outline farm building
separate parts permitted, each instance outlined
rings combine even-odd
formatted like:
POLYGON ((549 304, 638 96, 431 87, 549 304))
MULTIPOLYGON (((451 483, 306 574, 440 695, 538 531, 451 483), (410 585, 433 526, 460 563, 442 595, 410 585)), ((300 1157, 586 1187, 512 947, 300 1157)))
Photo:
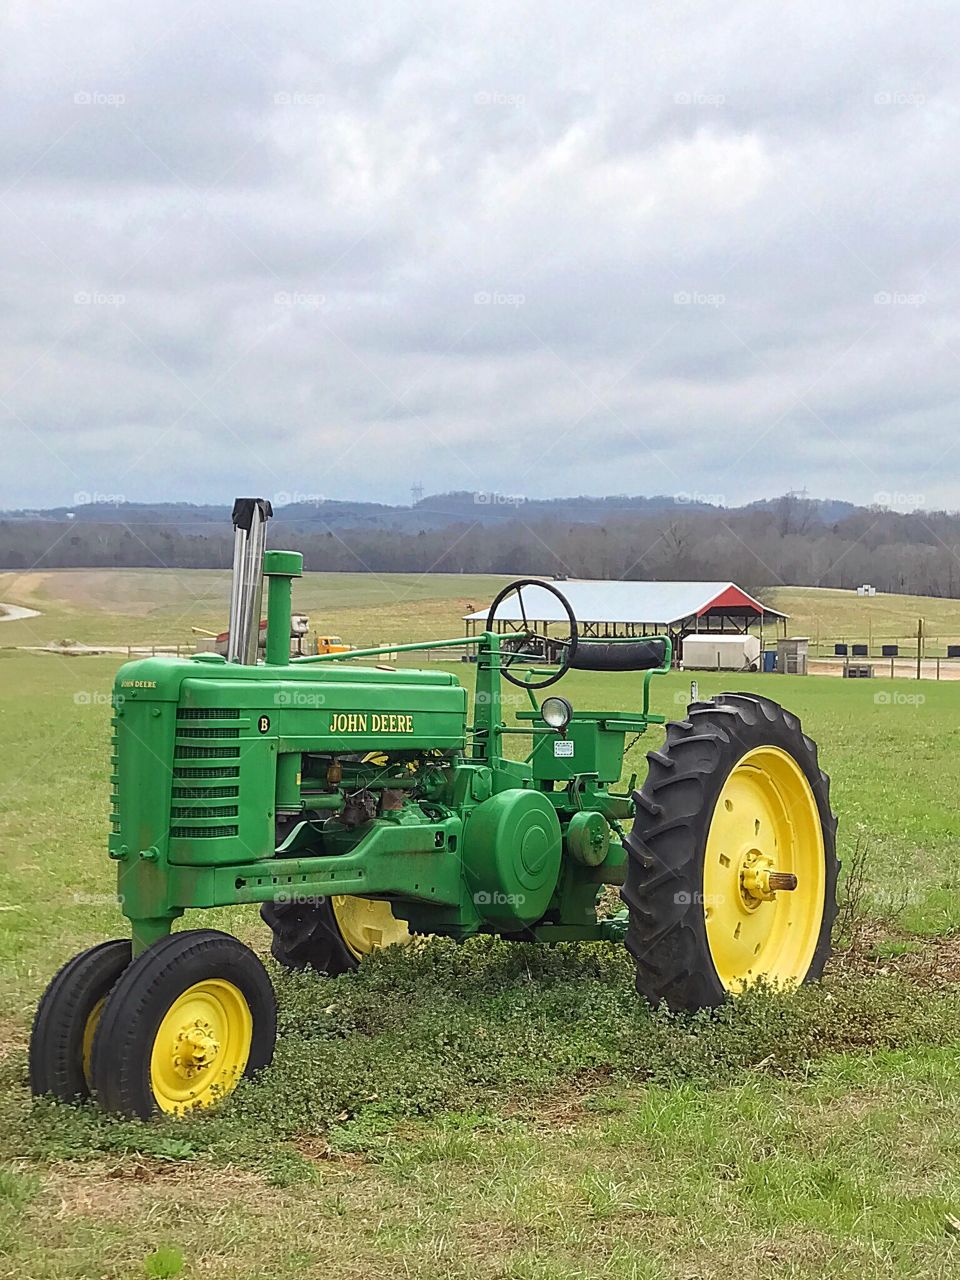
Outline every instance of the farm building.
MULTIPOLYGON (((787 615, 765 605, 731 582, 569 580, 557 584, 569 601, 584 638, 640 637, 655 634, 670 634, 676 660, 681 660, 684 637, 696 633, 740 635, 754 627, 774 629, 783 623, 784 635, 787 615)), ((550 624, 567 621, 559 600, 551 593, 532 586, 524 589, 524 604, 529 627, 549 637, 550 624)), ((502 632, 526 629, 516 595, 504 601, 498 610, 497 627, 502 632)), ((488 611, 480 610, 465 615, 468 636, 483 631, 488 611)))

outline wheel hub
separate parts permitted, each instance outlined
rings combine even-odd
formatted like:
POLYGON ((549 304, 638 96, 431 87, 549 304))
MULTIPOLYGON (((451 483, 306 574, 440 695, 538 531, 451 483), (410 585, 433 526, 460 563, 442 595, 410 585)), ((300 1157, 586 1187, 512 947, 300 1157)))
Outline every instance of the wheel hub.
POLYGON ((196 1019, 193 1024, 180 1030, 175 1041, 173 1057, 173 1066, 176 1073, 184 1079, 193 1079, 201 1072, 212 1066, 220 1051, 220 1044, 210 1024, 201 1019, 196 1019))
POLYGON ((777 891, 792 892, 798 888, 798 879, 795 874, 776 871, 773 859, 758 849, 751 849, 745 856, 742 862, 739 879, 744 904, 748 910, 754 910, 763 902, 775 901, 777 891))

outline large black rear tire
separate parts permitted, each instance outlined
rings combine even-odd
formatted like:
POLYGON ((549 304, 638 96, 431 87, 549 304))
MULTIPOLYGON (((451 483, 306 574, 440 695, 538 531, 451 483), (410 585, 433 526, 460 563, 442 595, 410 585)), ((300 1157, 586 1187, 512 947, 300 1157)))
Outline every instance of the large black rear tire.
POLYGON ((407 944, 412 940, 406 921, 394 915, 390 903, 385 900, 352 895, 336 895, 289 902, 266 903, 261 908, 261 916, 273 931, 272 954, 284 967, 295 970, 311 968, 328 976, 335 976, 355 970, 364 958, 374 952, 390 946, 407 944))
POLYGON ((311 969, 329 976, 336 976, 357 969, 359 962, 346 946, 337 924, 329 896, 292 902, 269 902, 261 905, 260 915, 272 931, 271 954, 283 967, 296 971, 311 969))
POLYGON ((761 978, 782 986, 819 978, 830 953, 831 930, 837 912, 836 818, 830 809, 828 776, 819 768, 816 744, 803 733, 799 719, 768 698, 732 692, 689 707, 686 721, 668 724, 663 748, 648 753, 649 772, 641 790, 634 795, 637 816, 625 842, 629 858, 622 895, 630 916, 626 944, 635 961, 637 990, 653 1004, 663 1002, 676 1011, 718 1006, 732 993, 761 978), (797 872, 796 887, 781 889, 797 872))

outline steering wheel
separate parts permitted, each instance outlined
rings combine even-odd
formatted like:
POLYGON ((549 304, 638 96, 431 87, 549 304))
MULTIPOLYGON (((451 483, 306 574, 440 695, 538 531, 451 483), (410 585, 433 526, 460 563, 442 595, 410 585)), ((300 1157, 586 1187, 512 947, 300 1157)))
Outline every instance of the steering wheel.
POLYGON ((501 675, 510 682, 524 689, 541 689, 558 681, 569 668, 577 649, 579 635, 576 618, 568 599, 552 584, 535 579, 521 579, 512 582, 502 589, 492 602, 486 621, 486 631, 494 631, 498 608, 512 595, 516 593, 524 630, 513 635, 503 637, 501 644, 501 675), (534 587, 551 593, 561 602, 569 623, 569 636, 565 638, 543 636, 531 629, 523 597, 523 587, 534 587), (542 665, 547 659, 547 646, 560 648, 563 655, 555 672, 542 672, 542 665), (526 678, 518 678, 511 669, 524 669, 527 673, 526 678), (546 678, 535 679, 536 674, 546 678))

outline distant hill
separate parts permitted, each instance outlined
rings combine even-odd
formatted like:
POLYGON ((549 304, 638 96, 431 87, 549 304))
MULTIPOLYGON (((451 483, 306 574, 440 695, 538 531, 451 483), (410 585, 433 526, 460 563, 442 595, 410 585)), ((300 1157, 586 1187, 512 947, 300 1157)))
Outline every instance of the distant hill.
MULTIPOLYGON (((391 505, 359 501, 305 501, 273 505, 276 524, 306 531, 332 528, 400 530, 405 532, 440 529, 457 524, 496 525, 519 518, 528 523, 550 520, 567 523, 594 524, 635 516, 735 510, 774 509, 781 499, 764 500, 741 508, 722 508, 698 499, 696 495, 612 496, 600 497, 584 496, 534 500, 495 491, 456 491, 428 496, 412 505, 391 505)), ((110 503, 89 501, 75 506, 0 512, 0 520, 70 522, 78 524, 163 525, 170 529, 206 531, 211 525, 229 529, 231 505, 197 505, 182 503, 110 503)), ((827 522, 855 510, 854 505, 830 500, 815 500, 819 517, 827 522)))
MULTIPOLYGON (((903 513, 793 493, 735 508, 713 506, 696 495, 580 497, 528 500, 502 493, 455 492, 428 496, 410 506, 344 501, 278 501, 269 543, 302 549, 307 570, 369 573, 546 575, 603 579, 732 580, 753 593, 785 583, 847 589, 869 581, 882 592, 960 598, 960 515, 946 512, 903 513)), ((231 563, 233 538, 228 505, 84 503, 74 507, 0 514, 0 569, 18 573, 57 568, 224 568, 231 563)))
POLYGON ((834 499, 820 499, 785 495, 784 497, 759 500, 746 505, 742 510, 749 511, 776 511, 789 499, 806 505, 818 520, 825 524, 832 524, 845 519, 857 512, 865 509, 850 502, 834 499))

